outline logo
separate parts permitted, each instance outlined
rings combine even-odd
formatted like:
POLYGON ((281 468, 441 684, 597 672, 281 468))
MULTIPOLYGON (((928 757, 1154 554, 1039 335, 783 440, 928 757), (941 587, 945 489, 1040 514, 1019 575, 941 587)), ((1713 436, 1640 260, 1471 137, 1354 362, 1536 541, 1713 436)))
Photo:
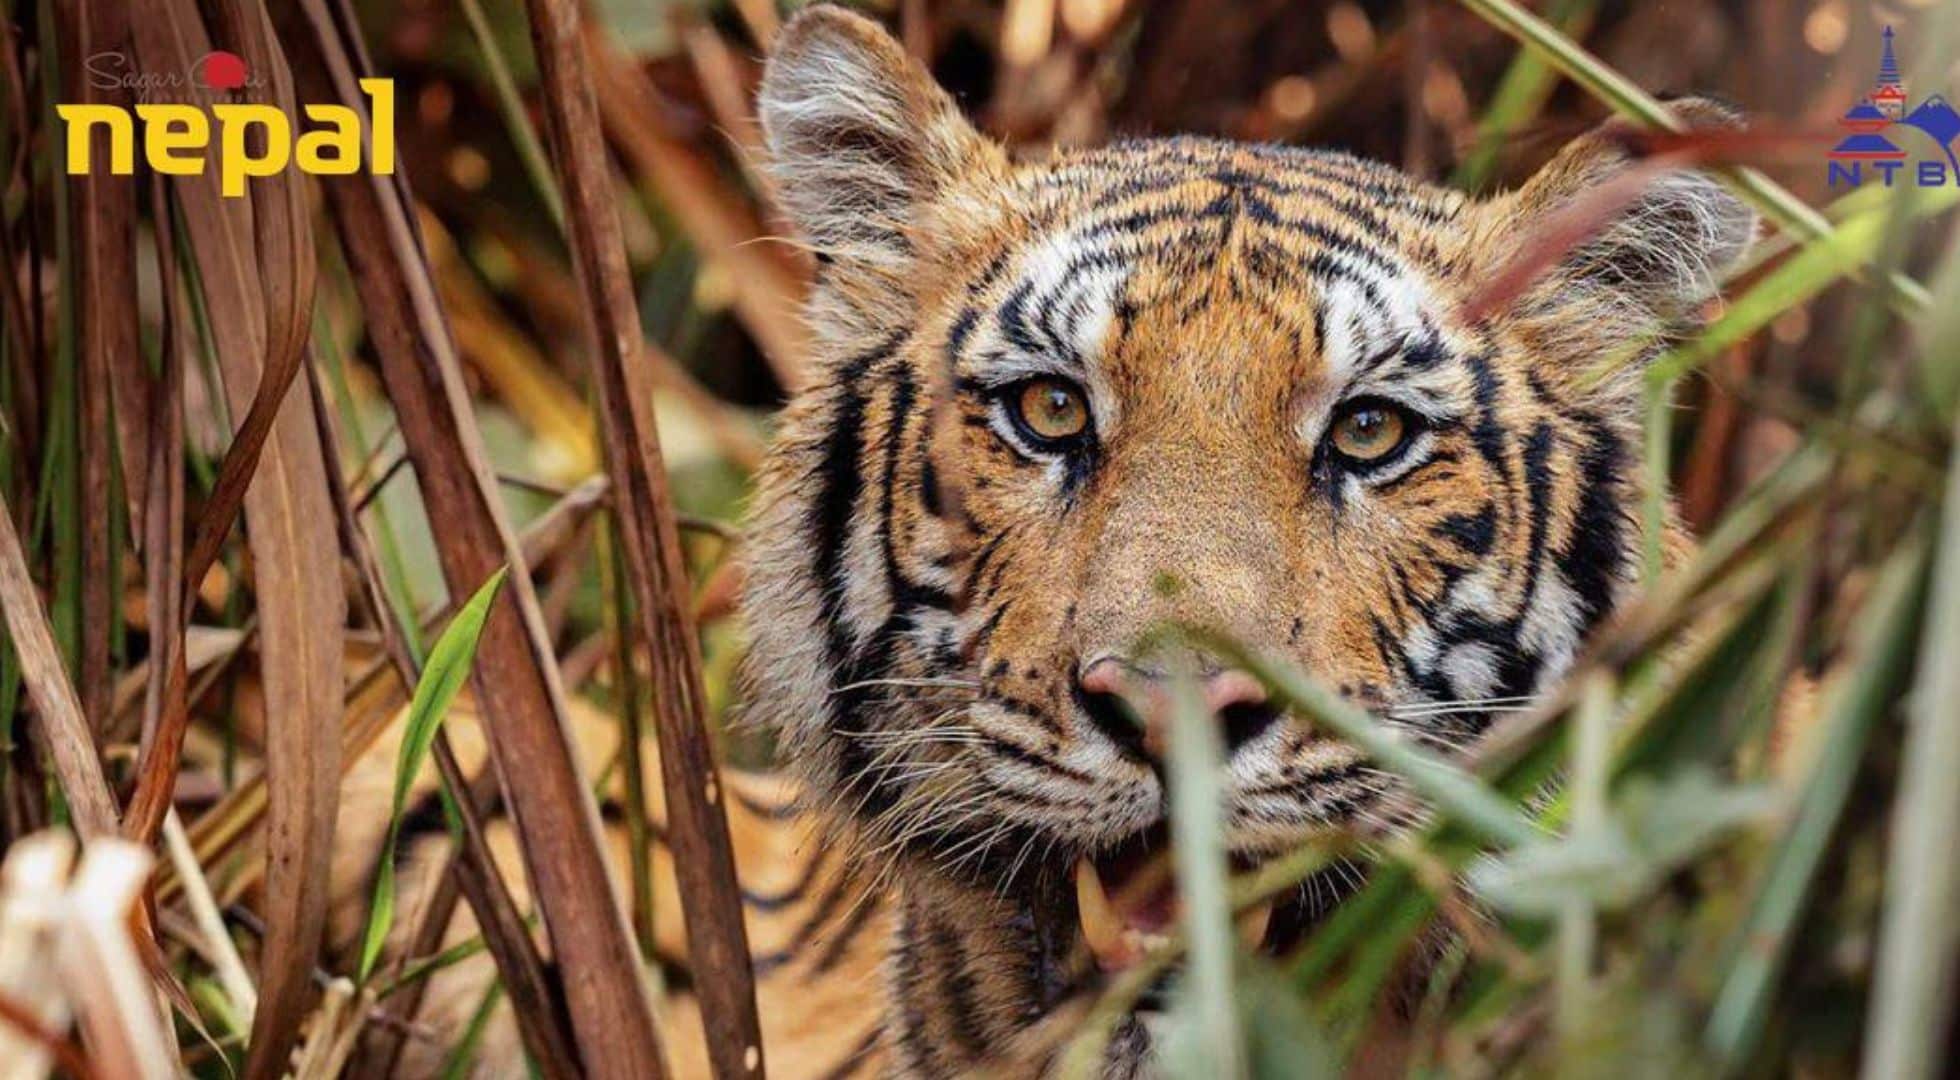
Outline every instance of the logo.
POLYGON ((126 53, 112 51, 93 54, 84 60, 84 72, 89 85, 98 90, 128 89, 136 100, 147 103, 169 95, 173 91, 182 92, 193 88, 217 91, 263 89, 267 84, 263 78, 251 75, 244 59, 231 52, 220 50, 209 53, 195 63, 189 72, 138 72, 126 53))
POLYGON ((265 79, 253 75, 241 56, 216 50, 200 59, 187 73, 139 73, 122 53, 104 53, 89 57, 85 67, 92 88, 129 90, 136 102, 130 110, 110 104, 57 104, 56 112, 67 127, 66 170, 72 176, 91 172, 98 147, 106 145, 110 174, 133 175, 138 121, 141 125, 144 156, 151 169, 164 175, 201 175, 207 172, 214 125, 217 130, 220 191, 223 197, 243 197, 249 178, 271 176, 291 167, 312 175, 350 175, 360 170, 365 159, 374 173, 388 176, 395 172, 394 87, 390 79, 359 80, 373 130, 364 133, 361 112, 341 104, 307 104, 302 107, 304 130, 296 131, 296 119, 274 106, 236 100, 244 91, 264 89, 265 79), (181 100, 201 91, 235 99, 215 101, 208 110, 181 100), (100 128, 107 140, 94 137, 100 128))
POLYGON ((1848 134, 1828 153, 1828 186, 1859 185, 1873 178, 1888 188, 1898 184, 1915 184, 1921 188, 1960 184, 1960 159, 1956 159, 1955 144, 1960 138, 1960 113, 1937 93, 1908 109, 1909 98, 1894 53, 1892 27, 1885 28, 1882 57, 1874 88, 1838 121, 1848 134), (1917 156, 1909 155, 1899 141, 1922 148, 1917 156), (1923 151, 1928 138, 1944 160, 1923 151))

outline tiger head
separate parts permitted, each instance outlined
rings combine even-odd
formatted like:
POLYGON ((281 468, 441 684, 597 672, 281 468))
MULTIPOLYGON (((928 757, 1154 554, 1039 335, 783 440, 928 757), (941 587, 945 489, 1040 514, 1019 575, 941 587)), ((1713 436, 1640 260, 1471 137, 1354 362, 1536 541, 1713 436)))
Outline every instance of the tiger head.
MULTIPOLYGON (((814 8, 782 30, 759 97, 777 199, 818 261, 811 380, 787 412, 750 518, 747 600, 751 708, 781 735, 786 758, 851 818, 868 850, 895 859, 903 891, 976 886, 1067 940, 1077 915, 1071 873, 1149 843, 1166 814, 1162 742, 1140 700, 1175 667, 1191 671, 1216 717, 1226 758, 1224 817, 1235 856, 1256 860, 1325 825, 1375 820, 1395 786, 1341 741, 1271 706, 1257 682, 1204 654, 1143 650, 1162 625, 1202 625, 1291 664, 1440 751, 1472 746, 1495 712, 1544 690, 1638 579, 1642 562, 1639 360, 1704 303, 1753 238, 1755 216, 1713 178, 1675 171, 1628 190, 1585 242, 1551 259, 1494 305, 1478 303, 1530 247, 1628 169, 1627 141, 1608 128, 1577 139, 1519 191, 1481 201, 1342 154, 1191 138, 1137 141, 1020 163, 969 125, 946 94, 875 24, 834 9, 814 8)), ((1693 101, 1676 106, 1690 124, 1722 121, 1718 107, 1693 101)))

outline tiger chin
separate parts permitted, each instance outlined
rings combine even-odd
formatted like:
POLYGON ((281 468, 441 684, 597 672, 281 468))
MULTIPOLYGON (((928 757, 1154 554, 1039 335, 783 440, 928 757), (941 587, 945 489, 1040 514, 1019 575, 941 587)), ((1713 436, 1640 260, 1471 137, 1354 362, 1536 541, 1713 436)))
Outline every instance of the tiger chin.
MULTIPOLYGON (((747 539, 748 699, 853 850, 858 872, 886 881, 898 914, 888 947, 883 1054, 897 1076, 1039 1070, 1011 1057, 1073 989, 1136 960, 1175 915, 1164 866, 1164 742, 1154 707, 1173 669, 1189 673, 1220 726, 1227 839, 1234 864, 1248 867, 1330 825, 1392 830, 1410 814, 1406 793, 1349 746, 1274 707, 1257 681, 1202 652, 1140 652, 1139 641, 1165 623, 1201 624, 1293 664, 1436 751, 1465 752, 1499 713, 1544 692, 1635 585, 1640 561, 1639 362, 1698 312, 1754 238, 1755 215, 1712 177, 1680 171, 1652 181, 1590 238, 1484 314, 1466 312, 1535 232, 1627 166, 1626 140, 1608 127, 1576 139, 1519 190, 1482 201, 1340 153, 1192 138, 1137 140, 1020 163, 971 127, 944 91, 873 22, 816 6, 781 31, 758 100, 778 201, 820 266, 810 303, 814 365, 762 472, 747 539)), ((1315 887, 1245 921, 1248 941, 1279 951, 1309 927, 1332 890, 1315 887)), ((1149 1072, 1149 1036, 1133 1018, 1109 1050, 1109 1075, 1149 1072)), ((1691 127, 1733 124, 1722 107, 1692 99, 1672 106, 1691 127)), ((1686 551, 1686 534, 1670 523, 1668 552, 1686 551)))

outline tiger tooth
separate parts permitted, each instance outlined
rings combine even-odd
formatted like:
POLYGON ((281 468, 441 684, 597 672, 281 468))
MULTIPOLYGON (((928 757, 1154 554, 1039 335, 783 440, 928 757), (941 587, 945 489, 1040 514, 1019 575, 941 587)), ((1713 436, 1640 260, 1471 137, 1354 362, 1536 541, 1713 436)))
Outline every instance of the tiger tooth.
POLYGON ((1075 866, 1075 881, 1079 915, 1084 941, 1090 951, 1106 969, 1113 964, 1120 965, 1120 959, 1128 950, 1123 938, 1125 928, 1110 902, 1099 874, 1090 858, 1082 858, 1075 866))
POLYGON ((1275 903, 1269 900, 1242 912, 1234 919, 1240 940, 1248 950, 1258 952, 1263 945, 1275 903))

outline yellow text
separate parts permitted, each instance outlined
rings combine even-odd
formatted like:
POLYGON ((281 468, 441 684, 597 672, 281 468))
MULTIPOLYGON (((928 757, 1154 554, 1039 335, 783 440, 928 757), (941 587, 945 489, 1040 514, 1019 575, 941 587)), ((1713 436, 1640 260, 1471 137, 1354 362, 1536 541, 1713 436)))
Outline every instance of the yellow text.
MULTIPOLYGON (((198 175, 206 173, 214 120, 218 130, 220 193, 226 197, 243 197, 250 178, 271 176, 291 166, 313 175, 348 175, 359 170, 363 157, 362 116, 350 106, 309 104, 302 110, 313 127, 294 136, 292 120, 286 113, 270 105, 220 103, 206 111, 187 104, 137 104, 133 111, 106 104, 59 104, 56 111, 67 126, 67 173, 85 175, 94 168, 94 133, 99 129, 107 133, 108 171, 124 176, 134 172, 136 119, 142 120, 144 153, 152 170, 165 175, 198 175)), ((362 79, 359 84, 367 99, 371 130, 366 157, 373 173, 392 176, 396 166, 394 86, 391 79, 362 79)))

